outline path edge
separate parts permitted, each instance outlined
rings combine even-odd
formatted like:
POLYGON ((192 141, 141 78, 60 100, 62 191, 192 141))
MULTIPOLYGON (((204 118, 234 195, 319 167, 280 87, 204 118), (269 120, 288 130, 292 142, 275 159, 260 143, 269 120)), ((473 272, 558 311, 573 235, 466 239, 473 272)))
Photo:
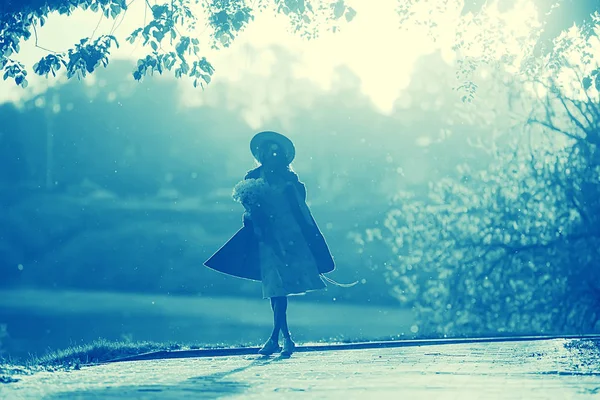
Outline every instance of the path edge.
MULTIPOLYGON (((356 350, 409 347, 439 345, 480 343, 555 340, 561 339, 568 340, 600 340, 600 334, 591 334, 587 335, 558 335, 536 336, 491 337, 469 338, 412 339, 387 341, 379 341, 348 343, 335 343, 297 346, 295 352, 335 351, 356 350)), ((200 349, 156 351, 104 361, 98 364, 105 364, 121 362, 157 360, 166 359, 220 357, 233 356, 254 355, 258 354, 259 347, 238 347, 234 348, 200 349)))

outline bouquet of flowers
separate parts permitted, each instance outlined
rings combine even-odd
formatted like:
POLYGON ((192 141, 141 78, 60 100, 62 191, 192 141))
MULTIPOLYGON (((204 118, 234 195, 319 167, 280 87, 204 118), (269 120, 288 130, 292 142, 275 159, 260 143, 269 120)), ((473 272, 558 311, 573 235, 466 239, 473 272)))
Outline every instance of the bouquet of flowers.
POLYGON ((268 198, 270 187, 264 179, 260 178, 258 179, 247 179, 240 182, 234 187, 232 196, 234 200, 242 204, 247 211, 251 213, 263 205, 268 198))

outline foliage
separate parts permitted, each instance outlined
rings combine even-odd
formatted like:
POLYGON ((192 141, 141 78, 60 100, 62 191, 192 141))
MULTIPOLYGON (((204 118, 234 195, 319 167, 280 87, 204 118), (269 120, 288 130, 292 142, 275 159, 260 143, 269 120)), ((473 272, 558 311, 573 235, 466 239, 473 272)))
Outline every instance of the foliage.
POLYGON ((4 384, 18 382, 18 379, 12 377, 7 375, 0 375, 0 384, 4 384))
MULTIPOLYGON (((16 84, 27 87, 27 67, 15 59, 23 41, 34 37, 37 45, 38 35, 37 29, 42 27, 51 13, 70 15, 77 9, 89 10, 115 22, 110 34, 83 38, 71 49, 63 53, 50 52, 35 64, 34 73, 44 76, 53 75, 64 68, 69 76, 83 77, 109 62, 111 50, 124 40, 148 49, 148 54, 140 58, 133 75, 138 81, 148 74, 172 71, 176 77, 186 76, 192 79, 194 85, 203 87, 211 81, 215 69, 202 54, 201 45, 216 48, 229 47, 234 40, 254 19, 258 13, 265 11, 277 12, 288 18, 293 31, 305 38, 316 38, 324 28, 337 32, 341 20, 351 21, 357 12, 346 4, 344 0, 257 0, 251 3, 247 0, 176 0, 151 3, 147 0, 1 0, 0 5, 0 71, 5 79, 12 78, 16 84), (116 29, 126 17, 127 12, 134 1, 145 1, 144 7, 149 19, 125 38, 116 38, 116 29), (200 43, 198 32, 201 24, 210 32, 209 43, 200 43)), ((505 0, 496 2, 485 0, 438 0, 424 4, 415 0, 400 0, 397 7, 401 23, 411 22, 428 26, 432 31, 439 28, 436 17, 454 11, 460 12, 464 18, 456 25, 455 50, 462 54, 458 74, 463 84, 456 88, 464 92, 463 101, 472 101, 476 89, 470 75, 480 64, 487 63, 499 53, 494 47, 505 28, 486 16, 486 10, 497 6, 500 11, 506 11, 519 4, 519 0, 505 0), (477 57, 466 55, 468 47, 483 47, 483 54, 477 57), (465 38, 464 32, 477 26, 481 31, 474 39, 465 38)), ((597 21, 599 3, 594 0, 535 0, 542 20, 532 55, 548 54, 552 49, 552 41, 575 22, 589 37, 597 21)), ((515 56, 507 53, 503 62, 513 63, 515 56)), ((532 38, 518 38, 523 42, 532 38)), ((523 46, 527 53, 528 46, 523 46)))
POLYGON ((595 34, 600 16, 600 2, 593 0, 534 0, 536 12, 532 13, 531 2, 521 0, 436 0, 424 3, 416 0, 399 0, 397 10, 401 19, 401 24, 407 26, 411 23, 424 26, 435 40, 439 39, 450 40, 457 57, 457 77, 460 83, 455 89, 462 93, 463 102, 472 102, 478 89, 473 74, 481 67, 501 65, 510 66, 516 71, 527 73, 532 64, 547 64, 556 62, 556 55, 562 53, 560 40, 562 36, 574 26, 586 39, 595 34), (515 25, 529 28, 524 30, 516 29, 515 25))
POLYGON ((466 164, 459 168, 460 179, 447 178, 431 184, 426 199, 405 192, 397 195, 395 208, 389 213, 383 227, 367 232, 365 243, 386 242, 394 255, 386 264, 389 278, 399 300, 414 305, 419 317, 421 330, 442 335, 469 335, 503 333, 586 332, 598 329, 600 298, 598 261, 600 240, 600 115, 597 94, 590 85, 582 85, 576 74, 568 83, 578 83, 571 87, 553 78, 548 81, 537 79, 535 85, 546 93, 535 105, 524 131, 507 147, 487 146, 495 161, 488 167, 477 169, 466 164))
MULTIPOLYGON (((600 3, 595 0, 534 0, 542 25, 536 45, 536 55, 551 51, 552 47, 552 41, 575 24, 582 28, 588 35, 592 35, 596 15, 600 10, 600 3)), ((397 10, 403 24, 413 19, 416 23, 433 28, 437 27, 431 15, 440 14, 453 9, 458 10, 463 17, 469 15, 476 17, 490 8, 497 8, 499 12, 505 12, 517 6, 520 0, 467 0, 460 2, 453 0, 436 0, 428 3, 427 14, 422 14, 421 2, 417 0, 399 0, 397 10)))
MULTIPOLYGON (((201 55, 200 41, 196 36, 202 10, 206 17, 205 26, 211 33, 211 47, 216 48, 228 47, 253 19, 257 13, 266 10, 272 10, 287 15, 295 31, 306 37, 314 37, 319 34, 322 23, 334 30, 338 28, 337 21, 344 17, 349 22, 357 13, 342 0, 261 0, 252 4, 245 0, 171 0, 152 4, 147 0, 138 0, 146 2, 144 6, 149 15, 149 21, 132 32, 125 40, 131 43, 139 43, 151 51, 144 57, 139 59, 133 75, 136 80, 141 80, 145 75, 173 70, 176 77, 188 76, 193 80, 194 86, 203 86, 210 82, 214 69, 208 60, 201 55)), ((101 14, 101 18, 114 19, 113 28, 109 34, 94 38, 94 31, 89 38, 83 38, 71 49, 63 53, 52 52, 39 60, 34 66, 35 73, 42 76, 54 75, 64 67, 68 77, 84 77, 99 67, 108 65, 112 46, 118 47, 120 40, 115 35, 116 28, 120 25, 133 1, 118 0, 0 0, 0 72, 4 73, 4 80, 10 78, 23 87, 27 86, 27 67, 13 57, 20 51, 21 42, 34 36, 37 45, 38 36, 37 29, 43 27, 48 17, 54 12, 70 16, 77 9, 87 10, 101 14)))

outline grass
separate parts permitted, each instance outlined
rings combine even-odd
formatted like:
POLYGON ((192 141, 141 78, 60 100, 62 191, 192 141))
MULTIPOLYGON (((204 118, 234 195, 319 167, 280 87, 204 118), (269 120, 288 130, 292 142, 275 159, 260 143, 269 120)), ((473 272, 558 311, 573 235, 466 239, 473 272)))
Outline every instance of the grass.
POLYGON ((41 357, 34 357, 28 363, 33 366, 52 367, 61 367, 78 366, 103 362, 118 358, 155 351, 174 350, 184 349, 182 345, 174 343, 139 342, 123 341, 112 341, 100 339, 88 344, 72 347, 62 350, 52 351, 41 357))
POLYGON ((566 349, 570 351, 572 356, 569 361, 573 370, 578 371, 589 372, 590 370, 597 371, 600 366, 600 341, 585 339, 583 340, 577 340, 569 341, 564 345, 566 349))
POLYGON ((582 339, 584 340, 580 340, 570 341, 565 344, 565 348, 570 350, 587 351, 596 352, 600 352, 600 342, 596 340, 582 339))
POLYGON ((122 341, 112 341, 100 339, 88 344, 60 350, 52 351, 40 357, 33 357, 22 363, 15 363, 8 359, 0 359, 0 384, 16 382, 19 375, 29 375, 35 372, 42 371, 77 370, 82 366, 104 362, 123 357, 157 351, 185 349, 181 344, 169 343, 140 342, 122 341))
POLYGON ((35 356, 23 362, 15 362, 10 359, 0 359, 0 377, 3 373, 22 374, 43 370, 47 371, 71 369, 78 369, 82 366, 96 364, 130 356, 159 351, 211 349, 234 347, 251 347, 257 344, 245 344, 234 346, 223 344, 204 344, 184 345, 176 343, 169 343, 121 341, 111 341, 104 339, 98 339, 88 344, 75 346, 60 350, 53 350, 40 357, 35 356))
POLYGON ((65 349, 52 351, 40 357, 32 357, 23 363, 15 363, 8 359, 0 359, 0 385, 19 381, 18 376, 27 375, 40 371, 77 370, 82 366, 104 362, 119 358, 156 351, 185 349, 181 344, 169 343, 140 342, 122 341, 112 341, 100 339, 85 345, 75 346, 65 349))

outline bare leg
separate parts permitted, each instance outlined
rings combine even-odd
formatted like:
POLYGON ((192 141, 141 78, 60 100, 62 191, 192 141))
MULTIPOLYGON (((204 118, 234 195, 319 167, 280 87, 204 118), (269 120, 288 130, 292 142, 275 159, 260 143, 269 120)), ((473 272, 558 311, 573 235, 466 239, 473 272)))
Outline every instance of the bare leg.
POLYGON ((280 322, 281 318, 279 314, 280 312, 279 299, 281 298, 277 297, 272 297, 270 300, 273 313, 274 317, 274 323, 273 330, 271 336, 271 340, 276 341, 278 341, 279 337, 279 333, 281 329, 281 325, 280 322))
POLYGON ((287 319, 287 308, 288 302, 287 297, 281 297, 277 305, 279 309, 278 316, 280 318, 279 325, 284 337, 284 345, 282 350, 281 355, 285 357, 289 357, 295 350, 296 346, 291 337, 288 326, 287 319))
POLYGON ((280 315, 281 305, 280 297, 274 297, 270 299, 270 301, 274 316, 274 322, 273 331, 269 339, 262 347, 259 351, 259 354, 266 355, 270 355, 281 350, 281 348, 279 345, 279 333, 281 329, 281 319, 280 315))
POLYGON ((287 317, 287 311, 288 301, 287 297, 281 297, 279 301, 280 301, 280 311, 279 315, 280 319, 279 326, 284 338, 290 338, 290 334, 288 326, 287 317))

